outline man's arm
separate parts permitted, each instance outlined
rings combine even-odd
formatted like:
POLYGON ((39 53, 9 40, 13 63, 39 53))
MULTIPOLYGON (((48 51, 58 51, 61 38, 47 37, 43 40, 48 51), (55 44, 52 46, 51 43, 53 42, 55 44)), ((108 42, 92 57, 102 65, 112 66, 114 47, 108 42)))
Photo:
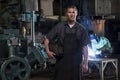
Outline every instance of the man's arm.
POLYGON ((83 48, 83 72, 87 72, 88 68, 88 48, 89 47, 85 46, 83 48))
POLYGON ((56 54, 54 53, 53 52, 49 50, 49 39, 45 36, 44 42, 45 48, 45 50, 48 56, 51 58, 55 59, 54 55, 56 54))

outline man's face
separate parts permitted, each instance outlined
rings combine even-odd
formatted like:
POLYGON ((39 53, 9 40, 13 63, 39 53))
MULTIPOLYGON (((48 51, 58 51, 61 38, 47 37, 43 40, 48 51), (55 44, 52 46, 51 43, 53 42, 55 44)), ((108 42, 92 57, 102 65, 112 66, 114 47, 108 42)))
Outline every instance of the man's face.
POLYGON ((66 14, 68 21, 76 21, 77 11, 75 8, 68 8, 66 14))

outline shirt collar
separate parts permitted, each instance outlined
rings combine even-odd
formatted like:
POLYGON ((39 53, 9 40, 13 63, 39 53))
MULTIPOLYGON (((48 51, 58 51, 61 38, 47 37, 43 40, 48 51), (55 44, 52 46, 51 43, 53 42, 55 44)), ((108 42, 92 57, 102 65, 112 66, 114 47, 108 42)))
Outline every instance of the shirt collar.
MULTIPOLYGON (((64 23, 65 27, 67 25, 68 27, 68 22, 66 20, 64 23)), ((74 27, 77 27, 76 24, 77 26, 77 22, 76 21, 74 27)))

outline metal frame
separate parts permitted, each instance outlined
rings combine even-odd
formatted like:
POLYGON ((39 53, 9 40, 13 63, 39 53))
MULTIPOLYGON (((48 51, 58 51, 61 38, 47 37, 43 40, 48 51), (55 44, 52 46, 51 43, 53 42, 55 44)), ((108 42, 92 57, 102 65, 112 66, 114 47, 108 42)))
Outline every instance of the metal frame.
POLYGON ((92 63, 99 69, 100 77, 101 75, 101 80, 104 80, 104 70, 106 69, 106 65, 109 63, 112 63, 116 70, 115 69, 116 75, 116 80, 118 80, 118 60, 116 59, 112 59, 108 58, 110 59, 106 58, 104 59, 90 59, 88 60, 89 64, 92 63))

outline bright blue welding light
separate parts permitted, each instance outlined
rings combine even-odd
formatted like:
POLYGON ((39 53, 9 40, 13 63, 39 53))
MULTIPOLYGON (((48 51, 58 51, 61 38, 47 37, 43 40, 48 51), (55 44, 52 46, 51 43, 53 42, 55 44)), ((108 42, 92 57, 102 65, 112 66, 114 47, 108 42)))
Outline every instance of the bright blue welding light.
POLYGON ((92 44, 88 45, 88 56, 91 58, 96 58, 96 55, 100 55, 102 51, 103 50, 97 49, 102 45, 98 45, 98 41, 96 40, 95 35, 92 34, 90 35, 91 43, 92 44))

